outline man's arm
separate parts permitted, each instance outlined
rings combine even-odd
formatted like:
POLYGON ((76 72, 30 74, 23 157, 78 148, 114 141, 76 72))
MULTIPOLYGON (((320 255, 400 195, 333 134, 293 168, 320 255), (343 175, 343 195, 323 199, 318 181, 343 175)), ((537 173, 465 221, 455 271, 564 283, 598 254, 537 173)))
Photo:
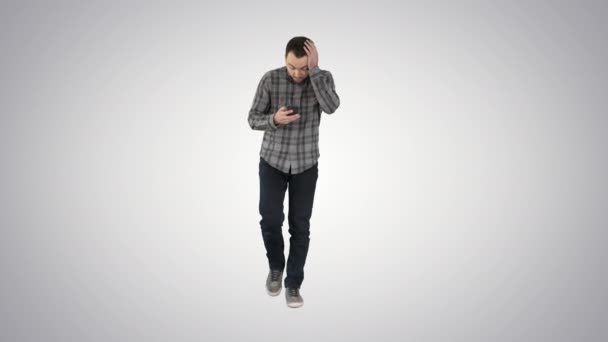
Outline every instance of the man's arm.
POLYGON ((248 123, 253 130, 276 130, 277 126, 274 121, 274 113, 267 113, 270 109, 270 77, 269 73, 266 73, 259 82, 257 89, 248 117, 248 123))
POLYGON ((316 97, 319 102, 322 111, 328 114, 333 114, 340 104, 340 100, 338 95, 335 90, 335 86, 333 78, 330 72, 326 70, 321 70, 318 66, 314 66, 309 72, 311 80, 316 97))

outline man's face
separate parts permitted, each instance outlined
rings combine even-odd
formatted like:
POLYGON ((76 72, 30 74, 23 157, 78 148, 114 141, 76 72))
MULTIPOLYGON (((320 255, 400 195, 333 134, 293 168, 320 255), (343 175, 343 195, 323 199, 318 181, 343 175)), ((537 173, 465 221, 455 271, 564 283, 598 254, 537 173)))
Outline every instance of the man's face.
POLYGON ((287 69, 294 82, 299 83, 304 81, 308 75, 309 70, 307 65, 308 63, 308 56, 304 56, 300 58, 298 58, 290 51, 286 58, 286 63, 287 69))

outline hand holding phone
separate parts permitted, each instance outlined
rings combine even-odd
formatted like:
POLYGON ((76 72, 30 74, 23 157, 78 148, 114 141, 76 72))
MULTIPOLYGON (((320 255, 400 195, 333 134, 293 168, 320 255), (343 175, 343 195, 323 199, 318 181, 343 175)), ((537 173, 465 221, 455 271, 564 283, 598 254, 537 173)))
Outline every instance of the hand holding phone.
POLYGON ((299 114, 299 110, 298 106, 291 105, 287 105, 287 110, 292 110, 292 113, 286 115, 288 116, 295 115, 295 114, 299 114))
POLYGON ((300 114, 294 112, 298 109, 299 108, 292 106, 290 106, 291 110, 295 111, 290 113, 289 114, 290 108, 289 110, 287 106, 281 106, 278 110, 273 116, 273 120, 276 125, 286 125, 290 123, 299 119, 300 119, 300 114))

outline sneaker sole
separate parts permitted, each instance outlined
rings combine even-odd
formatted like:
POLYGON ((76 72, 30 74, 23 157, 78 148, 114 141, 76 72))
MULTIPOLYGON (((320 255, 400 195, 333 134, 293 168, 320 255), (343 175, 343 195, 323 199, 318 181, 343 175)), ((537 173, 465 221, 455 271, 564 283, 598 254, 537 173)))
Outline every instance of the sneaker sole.
POLYGON ((303 303, 287 303, 287 306, 291 308, 298 308, 303 306, 303 303))
POLYGON ((265 287, 267 294, 274 297, 274 296, 278 296, 281 292, 281 288, 276 292, 272 292, 266 287, 265 287))

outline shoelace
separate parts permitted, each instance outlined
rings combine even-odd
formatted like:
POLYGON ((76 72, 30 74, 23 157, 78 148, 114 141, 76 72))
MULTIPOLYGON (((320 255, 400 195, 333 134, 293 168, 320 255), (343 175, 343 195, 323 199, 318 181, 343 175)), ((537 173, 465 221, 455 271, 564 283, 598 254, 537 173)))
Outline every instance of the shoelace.
POLYGON ((299 289, 297 288, 289 288, 289 295, 293 297, 297 297, 301 296, 299 294, 299 289))
POLYGON ((272 270, 271 273, 271 281, 279 281, 281 276, 281 271, 277 270, 272 270))

